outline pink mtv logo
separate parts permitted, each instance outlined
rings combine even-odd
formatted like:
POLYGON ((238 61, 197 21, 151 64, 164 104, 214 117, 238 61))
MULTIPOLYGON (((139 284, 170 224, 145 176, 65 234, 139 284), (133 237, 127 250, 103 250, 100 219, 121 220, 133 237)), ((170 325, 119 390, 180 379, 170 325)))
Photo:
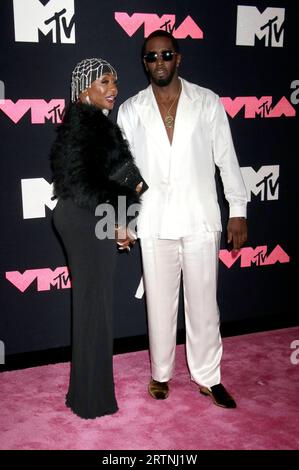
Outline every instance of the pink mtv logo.
POLYGON ((0 101, 0 110, 10 118, 14 123, 18 123, 23 116, 30 110, 31 112, 31 124, 43 124, 47 121, 52 121, 52 123, 61 123, 62 118, 65 105, 65 99, 53 99, 48 102, 42 99, 19 99, 15 104, 11 99, 0 101))
POLYGON ((260 246, 255 248, 247 247, 243 248, 237 252, 231 251, 225 250, 227 249, 220 250, 219 259, 230 269, 235 262, 240 258, 240 267, 250 267, 253 263, 257 266, 273 265, 278 262, 281 263, 286 263, 290 262, 290 258, 284 250, 278 244, 271 253, 267 254, 268 249, 267 246, 260 246))
POLYGON ((287 99, 286 97, 282 97, 274 107, 272 103, 273 98, 270 96, 264 96, 258 99, 257 97, 251 96, 245 97, 237 97, 233 99, 229 97, 222 97, 221 100, 227 113, 233 118, 237 115, 242 108, 244 108, 244 118, 254 118, 258 116, 262 118, 278 118, 282 116, 291 117, 296 116, 296 111, 287 99))
POLYGON ((127 12, 115 12, 115 19, 131 38, 142 25, 144 25, 144 37, 148 37, 152 32, 158 29, 162 29, 172 33, 175 38, 182 39, 189 36, 194 39, 203 39, 203 32, 191 17, 188 15, 178 27, 175 27, 176 16, 173 14, 165 14, 160 17, 156 14, 148 13, 134 13, 130 16, 127 12))
POLYGON ((58 267, 54 270, 47 268, 28 270, 24 271, 24 273, 20 273, 19 271, 14 271, 6 272, 6 279, 9 281, 23 293, 34 281, 37 281, 37 291, 47 291, 54 287, 57 289, 65 289, 71 287, 70 277, 69 272, 67 267, 58 267))

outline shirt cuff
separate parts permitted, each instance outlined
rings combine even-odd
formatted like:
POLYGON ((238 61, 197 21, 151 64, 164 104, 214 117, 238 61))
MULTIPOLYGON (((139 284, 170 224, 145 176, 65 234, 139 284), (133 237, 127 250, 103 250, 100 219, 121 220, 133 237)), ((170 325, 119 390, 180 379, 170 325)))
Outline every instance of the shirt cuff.
POLYGON ((230 206, 229 213, 229 218, 236 217, 245 217, 246 219, 247 214, 247 210, 246 206, 237 206, 233 205, 235 206, 230 206))

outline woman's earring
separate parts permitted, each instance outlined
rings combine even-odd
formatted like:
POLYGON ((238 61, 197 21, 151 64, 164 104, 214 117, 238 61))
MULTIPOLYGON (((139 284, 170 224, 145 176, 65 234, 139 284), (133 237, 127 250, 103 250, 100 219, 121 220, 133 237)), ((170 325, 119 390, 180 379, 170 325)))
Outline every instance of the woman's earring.
POLYGON ((90 99, 88 95, 86 95, 86 103, 90 104, 90 99))

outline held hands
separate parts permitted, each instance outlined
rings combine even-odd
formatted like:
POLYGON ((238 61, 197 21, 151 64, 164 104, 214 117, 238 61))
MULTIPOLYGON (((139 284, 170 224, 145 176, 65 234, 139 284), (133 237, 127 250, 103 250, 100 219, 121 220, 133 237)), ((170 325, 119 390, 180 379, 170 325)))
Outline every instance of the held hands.
MULTIPOLYGON (((130 244, 132 247, 135 243, 137 238, 136 233, 126 227, 122 226, 115 226, 115 236, 119 250, 125 250, 130 251, 130 244)), ((143 185, 143 184, 142 180, 136 187, 135 189, 136 193, 140 193, 142 189, 143 185)))
POLYGON ((233 242, 233 250, 239 250, 244 244, 247 240, 247 222, 245 218, 241 217, 233 217, 228 220, 227 231, 227 237, 228 235, 227 242, 229 243, 233 242))
POLYGON ((130 245, 134 245, 136 241, 137 237, 135 233, 130 230, 126 227, 120 226, 116 226, 115 229, 115 236, 119 251, 120 250, 127 250, 128 253, 130 250, 130 245))
POLYGON ((138 194, 142 189, 143 185, 143 182, 141 182, 136 186, 135 190, 138 194))

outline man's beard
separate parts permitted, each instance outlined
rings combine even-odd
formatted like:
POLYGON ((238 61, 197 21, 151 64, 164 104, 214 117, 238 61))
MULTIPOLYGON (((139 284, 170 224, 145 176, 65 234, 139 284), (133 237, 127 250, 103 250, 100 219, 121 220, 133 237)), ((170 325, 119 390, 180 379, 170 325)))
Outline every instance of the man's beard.
POLYGON ((155 85, 162 87, 168 86, 171 82, 175 74, 176 70, 175 66, 169 73, 169 76, 166 78, 161 78, 161 79, 154 77, 156 76, 151 75, 151 78, 155 85))

